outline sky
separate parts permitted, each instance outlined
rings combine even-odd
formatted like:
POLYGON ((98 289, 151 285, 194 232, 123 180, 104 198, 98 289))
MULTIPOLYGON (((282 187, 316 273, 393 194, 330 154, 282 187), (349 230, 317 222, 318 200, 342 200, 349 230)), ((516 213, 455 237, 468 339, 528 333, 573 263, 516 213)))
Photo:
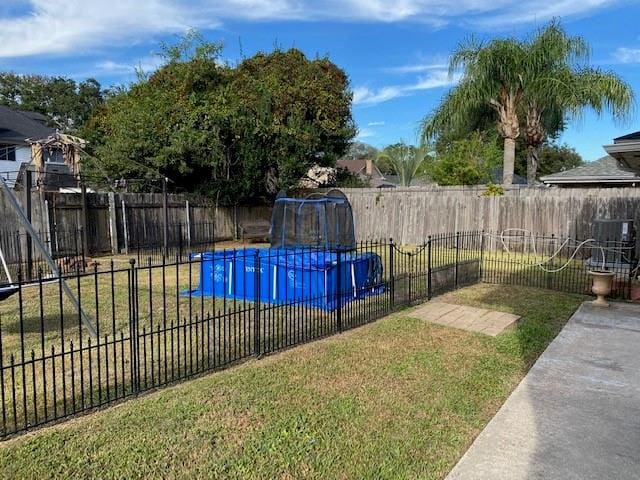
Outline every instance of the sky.
MULTIPOLYGON (((630 83, 640 98, 640 1, 608 0, 521 0, 517 2, 503 0, 249 0, 0 0, 0 71, 68 76, 78 80, 94 77, 105 86, 128 83, 134 80, 136 67, 148 72, 160 65, 159 44, 175 42, 188 29, 197 29, 207 40, 223 42, 223 60, 233 63, 258 51, 295 47, 312 57, 326 55, 349 75, 353 92, 353 115, 358 127, 358 140, 380 147, 401 140, 415 143, 419 123, 436 105, 457 79, 449 77, 446 67, 449 55, 457 44, 472 35, 483 40, 506 36, 525 37, 556 17, 570 34, 583 36, 591 45, 591 65, 616 73, 630 83)), ((559 141, 573 147, 588 161, 604 156, 603 146, 615 137, 640 129, 640 108, 626 123, 616 123, 607 115, 599 117, 589 112, 572 122, 559 141)))

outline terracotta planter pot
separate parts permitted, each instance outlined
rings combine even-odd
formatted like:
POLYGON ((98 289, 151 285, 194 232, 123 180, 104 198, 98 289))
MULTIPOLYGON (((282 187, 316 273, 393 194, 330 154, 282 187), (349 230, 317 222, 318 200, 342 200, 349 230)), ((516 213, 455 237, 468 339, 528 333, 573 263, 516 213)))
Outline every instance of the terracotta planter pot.
POLYGON ((597 297, 592 303, 597 306, 608 307, 609 303, 606 301, 605 297, 611 293, 611 290, 614 273, 606 271, 590 271, 593 280, 592 291, 597 297))

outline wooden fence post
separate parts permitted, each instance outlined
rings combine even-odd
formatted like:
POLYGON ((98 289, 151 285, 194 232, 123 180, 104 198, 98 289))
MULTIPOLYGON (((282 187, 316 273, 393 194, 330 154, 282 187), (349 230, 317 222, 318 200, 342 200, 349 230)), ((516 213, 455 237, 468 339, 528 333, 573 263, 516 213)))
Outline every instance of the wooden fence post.
MULTIPOLYGON (((32 201, 31 197, 32 187, 32 171, 28 167, 25 171, 24 182, 24 188, 25 200, 24 207, 27 219, 30 224, 32 221, 32 201)), ((33 256, 32 239, 28 232, 26 232, 25 240, 26 242, 26 254, 27 270, 26 275, 22 278, 33 279, 33 256)))
POLYGON ((80 227, 82 231, 82 242, 83 256, 89 254, 88 243, 87 220, 87 194, 85 182, 83 181, 82 176, 80 176, 81 194, 81 212, 80 227))
POLYGON ((126 209, 124 198, 122 201, 121 199, 122 211, 123 236, 124 246, 124 253, 127 254, 129 253, 128 244, 128 227, 126 209))
POLYGON ((168 255, 168 203, 167 182, 167 178, 162 176, 162 189, 163 201, 162 205, 163 211, 163 251, 166 258, 168 255))
POLYGON ((109 218, 109 227, 110 231, 111 249, 113 255, 119 253, 119 247, 117 225, 117 212, 115 200, 115 192, 108 192, 109 218))
POLYGON ((191 248, 191 236, 190 215, 190 207, 189 202, 187 199, 185 202, 186 223, 187 245, 189 252, 191 248))

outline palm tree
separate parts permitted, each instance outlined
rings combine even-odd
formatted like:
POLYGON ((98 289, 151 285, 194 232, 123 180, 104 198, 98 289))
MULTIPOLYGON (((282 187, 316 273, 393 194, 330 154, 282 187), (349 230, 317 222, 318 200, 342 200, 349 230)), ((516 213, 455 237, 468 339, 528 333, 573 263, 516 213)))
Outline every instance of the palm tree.
POLYGON ((452 126, 456 128, 468 124, 470 118, 477 118, 479 112, 489 106, 494 113, 498 131, 504 141, 503 164, 503 183, 511 185, 513 178, 516 140, 520 134, 519 112, 521 109, 524 92, 523 78, 528 66, 527 52, 521 42, 515 39, 497 39, 483 45, 472 38, 459 45, 450 58, 449 67, 450 78, 462 67, 463 71, 459 84, 448 93, 434 113, 423 122, 423 139, 429 140, 440 131, 452 126))
POLYGON ((529 68, 523 79, 523 114, 525 121, 524 138, 527 149, 527 177, 529 185, 535 181, 538 164, 538 150, 548 137, 549 133, 561 130, 567 118, 574 118, 580 115, 587 107, 599 114, 608 109, 616 119, 622 119, 630 113, 633 103, 633 94, 631 88, 615 74, 580 65, 589 59, 589 47, 582 37, 569 37, 556 20, 552 22, 542 30, 530 41, 526 43, 529 60, 529 68))
POLYGON ((423 144, 418 147, 401 142, 385 147, 378 155, 376 160, 377 164, 384 163, 399 177, 400 182, 400 186, 408 187, 416 176, 426 160, 429 149, 428 145, 423 144))

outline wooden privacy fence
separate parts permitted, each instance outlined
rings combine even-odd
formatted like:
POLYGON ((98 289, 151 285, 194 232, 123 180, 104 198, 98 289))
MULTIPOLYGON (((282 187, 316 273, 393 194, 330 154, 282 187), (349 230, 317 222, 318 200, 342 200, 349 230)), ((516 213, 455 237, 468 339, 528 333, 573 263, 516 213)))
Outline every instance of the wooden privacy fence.
MULTIPOLYGON (((82 242, 82 252, 87 254, 124 253, 131 249, 150 246, 159 247, 163 246, 166 231, 168 246, 174 246, 183 241, 186 248, 191 242, 198 243, 237 238, 238 224, 249 219, 257 218, 271 220, 271 206, 259 206, 217 207, 206 199, 179 194, 143 193, 68 193, 32 191, 30 206, 32 223, 55 252, 78 252, 73 243, 82 242)), ((5 199, 0 197, 0 211, 3 221, 0 232, 18 232, 22 230, 15 214, 9 207, 5 199)), ((24 209, 28 206, 25 192, 19 191, 15 193, 24 209)), ((18 261, 10 256, 9 261, 18 261)))
MULTIPOLYGON (((593 218, 632 218, 640 225, 640 188, 563 189, 515 187, 501 196, 483 196, 484 187, 427 187, 421 188, 370 189, 342 189, 352 203, 358 240, 393 238, 398 244, 418 244, 429 234, 481 230, 497 232, 510 228, 523 228, 536 233, 578 238, 590 238, 593 218)), ((144 246, 162 247, 165 233, 170 247, 182 241, 185 248, 212 241, 237 238, 239 224, 248 220, 271 220, 271 206, 216 207, 209 200, 179 194, 141 193, 86 193, 83 199, 83 193, 41 193, 33 191, 31 195, 31 214, 33 223, 59 252, 78 251, 74 244, 81 238, 83 251, 90 254, 125 252, 144 246)), ((0 232, 20 231, 14 214, 9 209, 4 198, 0 197, 0 211, 3 220, 0 232)), ((26 205, 24 192, 17 192, 22 204, 26 205)))
POLYGON ((398 244, 418 244, 430 233, 481 230, 499 232, 509 228, 523 228, 536 233, 578 238, 590 238, 593 218, 618 219, 634 219, 636 228, 640 227, 640 188, 561 189, 540 187, 528 188, 517 188, 508 191, 502 196, 483 196, 484 187, 364 189, 343 189, 351 203, 354 214, 357 239, 370 239, 393 238, 398 244))

